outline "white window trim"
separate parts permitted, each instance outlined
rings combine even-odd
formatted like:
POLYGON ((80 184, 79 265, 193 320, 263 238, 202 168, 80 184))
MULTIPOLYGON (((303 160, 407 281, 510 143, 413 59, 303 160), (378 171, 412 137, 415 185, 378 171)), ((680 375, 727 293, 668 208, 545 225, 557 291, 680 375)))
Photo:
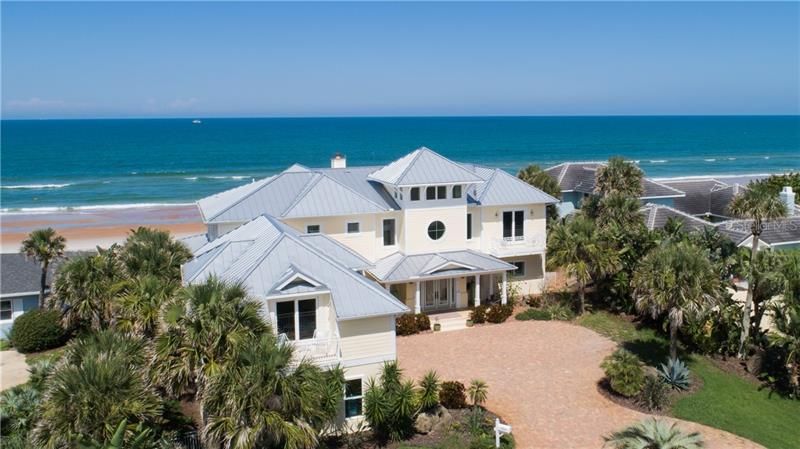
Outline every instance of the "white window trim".
POLYGON ((315 304, 314 310, 315 312, 315 332, 318 327, 317 316, 317 312, 319 308, 319 302, 318 297, 311 297, 305 296, 292 299, 277 299, 275 302, 275 317, 276 315, 275 324, 276 332, 278 331, 277 324, 277 307, 278 303, 288 302, 292 302, 293 306, 295 338, 289 341, 302 341, 313 340, 314 337, 302 339, 300 337, 299 310, 299 301, 314 300, 315 304))
POLYGON ((345 384, 343 394, 343 414, 346 420, 354 420, 363 418, 364 414, 364 390, 365 388, 364 375, 358 375, 354 376, 345 378, 345 384), (346 417, 346 401, 349 399, 361 399, 361 414, 352 416, 350 417, 346 417), (346 393, 346 383, 352 380, 359 380, 361 384, 361 394, 358 396, 347 397, 346 393))
POLYGON ((9 301, 9 307, 8 311, 11 313, 11 317, 7 319, 4 319, 0 320, 0 323, 9 323, 14 321, 14 300, 10 298, 2 298, 4 299, 0 299, 0 303, 1 302, 9 301))
POLYGON ((359 221, 347 221, 345 225, 345 234, 351 236, 356 236, 361 234, 362 233, 361 226, 361 222, 359 221), (349 232, 349 226, 352 224, 357 224, 358 226, 358 231, 356 232, 349 232))
POLYGON ((503 231, 503 216, 505 212, 511 212, 512 216, 511 237, 507 237, 503 236, 503 240, 509 241, 511 242, 524 240, 525 234, 525 226, 526 216, 525 214, 526 210, 517 208, 518 209, 506 209, 502 210, 500 215, 501 223, 501 236, 503 231), (516 233, 515 212, 522 212, 523 216, 523 220, 522 227, 523 233, 521 236, 517 236, 516 233))
POLYGON ((441 242, 442 240, 445 236, 447 232, 447 227, 443 221, 442 220, 434 219, 435 220, 431 221, 425 229, 425 234, 429 241, 434 242, 441 242), (430 235, 430 231, 429 233, 430 226, 435 222, 439 222, 441 223, 443 227, 443 231, 441 235, 438 239, 433 239, 430 235))

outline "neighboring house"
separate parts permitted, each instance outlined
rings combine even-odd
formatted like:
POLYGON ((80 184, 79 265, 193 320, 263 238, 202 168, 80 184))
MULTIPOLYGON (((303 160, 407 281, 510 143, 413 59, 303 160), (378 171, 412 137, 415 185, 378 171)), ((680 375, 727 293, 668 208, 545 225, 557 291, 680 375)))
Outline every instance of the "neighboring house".
MULTIPOLYGON (((759 248, 771 248, 777 250, 800 249, 800 215, 783 218, 774 220, 766 221, 762 224, 763 229, 759 239, 759 248)), ((716 225, 719 232, 727 236, 740 247, 746 247, 750 248, 752 244, 751 228, 752 220, 729 220, 716 225)))
MULTIPOLYGON (((574 208, 579 208, 583 199, 594 193, 597 168, 607 165, 602 162, 566 162, 549 168, 544 171, 559 183, 562 194, 562 202, 570 202, 574 208)), ((643 195, 639 198, 642 204, 652 203, 669 206, 673 206, 678 199, 684 197, 684 192, 678 189, 653 180, 649 178, 642 178, 643 195)))
POLYGON ((663 228, 669 219, 677 220, 683 224, 683 230, 687 232, 698 231, 706 227, 714 227, 713 223, 704 220, 671 207, 663 205, 648 203, 639 210, 644 214, 646 227, 651 230, 663 228))
POLYGON ((347 419, 361 415, 360 399, 366 379, 375 375, 383 362, 395 358, 395 317, 408 311, 433 312, 460 309, 489 300, 505 302, 508 283, 514 283, 522 294, 540 292, 544 278, 546 231, 546 206, 558 201, 502 170, 454 162, 428 149, 421 148, 383 167, 347 167, 345 158, 338 155, 331 160, 331 168, 313 169, 296 164, 276 175, 200 200, 197 205, 208 228, 207 235, 184 239, 196 257, 183 267, 184 283, 198 282, 213 274, 232 281, 243 282, 253 296, 263 301, 265 312, 281 337, 321 365, 342 364, 348 383, 345 404, 347 419))
POLYGON ((731 218, 728 208, 730 203, 736 195, 747 189, 747 182, 740 183, 738 178, 725 181, 714 178, 675 178, 658 180, 663 184, 684 191, 685 197, 674 199, 674 207, 691 215, 705 217, 712 221, 725 220, 731 218))
MULTIPOLYGON (((14 320, 25 312, 38 308, 38 303, 40 288, 41 269, 39 263, 19 253, 2 253, 0 257, 0 312, 0 333, 5 339, 12 328, 14 320)), ((48 280, 48 284, 52 277, 52 269, 48 280)))

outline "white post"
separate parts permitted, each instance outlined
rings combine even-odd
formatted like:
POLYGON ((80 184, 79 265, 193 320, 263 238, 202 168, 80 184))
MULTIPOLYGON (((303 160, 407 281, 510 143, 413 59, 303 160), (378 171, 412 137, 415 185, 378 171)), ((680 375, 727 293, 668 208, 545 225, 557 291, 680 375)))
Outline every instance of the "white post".
POLYGON ((480 275, 475 275, 474 290, 474 303, 475 307, 480 306, 480 275))
POLYGON ((503 270, 502 277, 502 285, 501 298, 501 302, 504 306, 507 302, 507 272, 503 270))
POLYGON ((416 314, 422 313, 421 312, 421 299, 420 286, 420 282, 415 282, 415 308, 414 310, 416 314))

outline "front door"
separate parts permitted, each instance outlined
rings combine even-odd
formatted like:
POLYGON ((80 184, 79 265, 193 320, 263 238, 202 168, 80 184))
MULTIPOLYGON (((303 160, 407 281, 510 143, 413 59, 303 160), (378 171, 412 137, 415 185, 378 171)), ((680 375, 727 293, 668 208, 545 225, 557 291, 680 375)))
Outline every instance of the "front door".
POLYGON ((451 308, 454 304, 453 283, 454 279, 440 279, 436 280, 423 282, 423 309, 428 310, 444 309, 451 308))

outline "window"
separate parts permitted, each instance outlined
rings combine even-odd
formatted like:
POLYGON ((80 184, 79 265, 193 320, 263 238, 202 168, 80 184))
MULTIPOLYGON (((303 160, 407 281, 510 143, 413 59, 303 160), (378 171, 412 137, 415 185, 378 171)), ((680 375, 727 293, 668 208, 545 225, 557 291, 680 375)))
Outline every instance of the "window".
POLYGON ((447 187, 445 186, 438 186, 437 189, 437 199, 446 199, 447 197, 447 187))
POLYGON ((410 200, 413 201, 419 201, 420 199, 420 188, 418 187, 412 187, 410 193, 410 200))
POLYGON ((456 199, 461 198, 462 194, 462 186, 458 185, 454 185, 456 186, 453 186, 452 194, 452 198, 456 199))
POLYGON ((313 338, 316 328, 316 299, 305 299, 296 301, 284 301, 276 303, 276 313, 278 332, 286 335, 289 340, 304 339, 308 339, 313 338))
POLYGON ((362 379, 352 379, 346 381, 345 386, 344 404, 345 406, 345 417, 348 418, 360 416, 362 415, 362 379))
POLYGON ((348 222, 346 226, 347 226, 346 231, 349 234, 355 234, 360 233, 360 223, 358 222, 348 222))
POLYGON ((516 268, 516 270, 512 271, 511 274, 514 277, 521 277, 525 275, 525 262, 523 261, 520 261, 516 262, 512 262, 512 263, 516 268))
POLYGON ((467 240, 472 239, 472 214, 468 213, 466 217, 467 222, 466 225, 466 236, 467 240))
POLYGON ((0 303, 0 320, 11 320, 13 316, 12 300, 2 300, 0 303))
POLYGON ((524 211, 520 210, 515 211, 503 211, 503 238, 506 240, 524 240, 524 211))
POLYGON ((426 188, 426 200, 435 200, 436 198, 436 187, 432 186, 426 188))
POLYGON ((396 244, 395 227, 395 219, 384 219, 383 222, 383 246, 392 246, 396 244))
POLYGON ((316 224, 314 225, 307 225, 306 229, 306 233, 311 234, 316 234, 320 233, 320 225, 316 224))
POLYGON ((445 225, 440 221, 435 221, 429 224, 428 231, 428 235, 432 240, 436 240, 440 239, 443 235, 445 231, 445 225))

